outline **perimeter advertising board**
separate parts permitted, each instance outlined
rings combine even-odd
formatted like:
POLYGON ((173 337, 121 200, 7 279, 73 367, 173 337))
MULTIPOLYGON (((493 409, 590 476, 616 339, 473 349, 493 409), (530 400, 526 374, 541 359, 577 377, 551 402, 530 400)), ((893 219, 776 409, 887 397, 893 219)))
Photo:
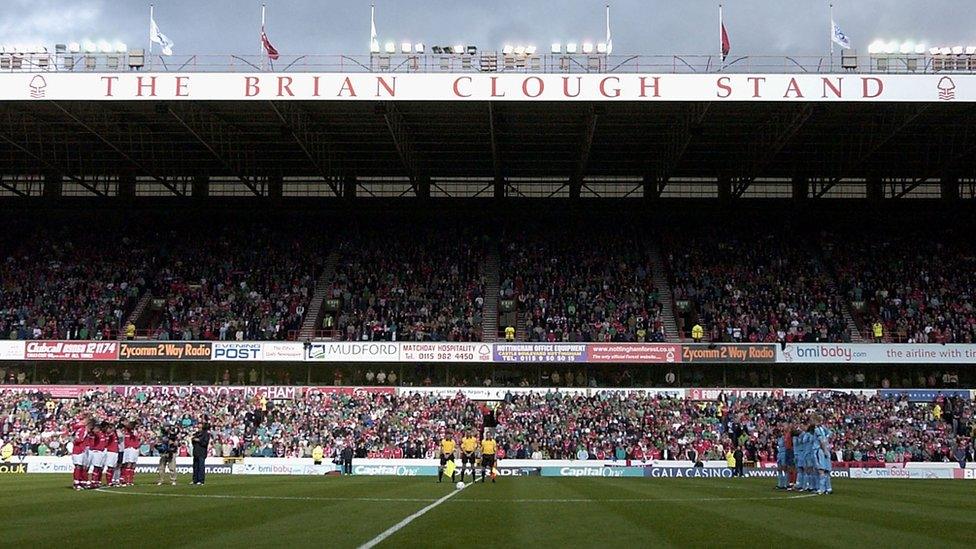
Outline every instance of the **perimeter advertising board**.
POLYGON ((884 364, 897 363, 918 364, 922 363, 943 364, 976 364, 976 345, 960 344, 872 344, 812 343, 810 344, 788 344, 779 351, 779 361, 786 363, 877 363, 884 364))
POLYGON ((115 360, 119 358, 120 344, 116 341, 78 341, 32 340, 26 342, 25 353, 25 358, 29 360, 54 360, 58 361, 69 360, 76 361, 80 360, 89 361, 115 360))
POLYGON ((120 360, 168 361, 210 360, 212 356, 212 342, 163 342, 141 341, 123 341, 119 351, 120 360))

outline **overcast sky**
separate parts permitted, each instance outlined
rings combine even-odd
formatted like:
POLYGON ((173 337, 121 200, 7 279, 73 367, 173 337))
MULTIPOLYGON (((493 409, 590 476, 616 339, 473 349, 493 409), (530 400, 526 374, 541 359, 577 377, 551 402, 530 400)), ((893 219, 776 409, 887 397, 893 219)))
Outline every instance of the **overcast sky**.
MULTIPOLYGON (((484 50, 499 49, 505 42, 532 44, 547 52, 552 42, 603 40, 605 0, 567 0, 562 2, 537 0, 376 0, 376 21, 380 42, 408 40, 430 44, 475 44, 484 50)), ((91 40, 123 41, 131 47, 147 43, 148 2, 127 0, 0 0, 0 44, 65 42, 91 40)), ((972 0, 835 0, 835 19, 859 50, 866 53, 868 44, 875 39, 923 42, 928 45, 976 45, 976 3, 972 0)), ((612 0, 614 54, 711 54, 717 49, 717 2, 701 0, 612 0)), ((821 55, 828 46, 828 2, 817 0, 725 0, 725 16, 734 54, 821 55)), ((369 42, 369 0, 268 0, 268 35, 282 54, 344 53, 366 54, 369 42)), ((257 54, 261 1, 242 0, 156 0, 156 20, 162 31, 174 41, 177 54, 231 53, 257 54)))

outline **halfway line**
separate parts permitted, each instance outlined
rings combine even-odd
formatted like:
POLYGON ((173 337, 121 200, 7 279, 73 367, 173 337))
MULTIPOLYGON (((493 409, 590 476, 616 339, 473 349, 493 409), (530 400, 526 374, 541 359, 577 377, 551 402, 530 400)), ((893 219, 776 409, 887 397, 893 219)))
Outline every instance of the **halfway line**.
MULTIPOLYGON (((405 527, 413 521, 461 492, 463 490, 455 490, 434 502, 402 520, 366 543, 360 546, 359 549, 370 549, 405 527)), ((470 483, 464 485, 464 489, 471 485, 470 483)))

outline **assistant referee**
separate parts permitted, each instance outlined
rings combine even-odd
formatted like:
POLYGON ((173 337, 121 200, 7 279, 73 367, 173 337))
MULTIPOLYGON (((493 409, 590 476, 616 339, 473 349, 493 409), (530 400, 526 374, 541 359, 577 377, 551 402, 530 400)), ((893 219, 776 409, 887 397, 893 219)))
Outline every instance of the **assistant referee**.
MULTIPOLYGON (((494 468, 496 463, 496 459, 497 445, 492 431, 488 430, 484 438, 481 443, 481 459, 482 469, 481 482, 485 483, 486 474, 494 468)), ((492 473, 490 482, 495 483, 495 477, 492 473)))
POLYGON ((476 453, 478 446, 478 440, 469 428, 466 432, 461 442, 461 459, 462 463, 461 476, 461 481, 464 481, 466 469, 470 466, 472 481, 476 480, 476 453))
MULTIPOLYGON (((444 436, 440 444, 440 463, 438 471, 438 483, 442 482, 445 468, 448 462, 455 462, 456 443, 452 434, 448 431, 444 436)), ((451 473, 451 479, 452 483, 455 482, 456 475, 456 471, 451 473)))

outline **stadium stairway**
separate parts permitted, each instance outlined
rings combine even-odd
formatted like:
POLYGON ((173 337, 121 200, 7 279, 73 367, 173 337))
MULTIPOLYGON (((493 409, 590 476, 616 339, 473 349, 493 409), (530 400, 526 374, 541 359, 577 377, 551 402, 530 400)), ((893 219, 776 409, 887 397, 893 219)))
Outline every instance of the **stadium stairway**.
POLYGON ((327 257, 321 274, 316 283, 312 298, 309 304, 306 316, 302 324, 299 334, 300 340, 314 339, 317 330, 321 322, 321 313, 323 304, 334 276, 339 259, 339 254, 338 249, 333 249, 327 257))
POLYGON ((494 342, 498 340, 498 318, 500 283, 500 255, 496 246, 490 246, 487 256, 482 266, 482 274, 485 280, 485 299, 482 313, 482 340, 486 342, 494 342))
POLYGON ((828 289, 831 293, 842 297, 841 302, 845 324, 850 334, 852 343, 864 343, 865 340, 859 327, 851 311, 850 305, 846 298, 842 295, 836 281, 836 273, 832 268, 827 268, 827 264, 824 258, 824 254, 823 250, 818 249, 814 259, 817 266, 829 275, 827 278, 829 286, 828 289))
POLYGON ((131 323, 138 328, 141 326, 139 322, 152 298, 152 291, 147 290, 142 295, 127 318, 125 323, 123 326, 127 325, 131 323))
POLYGON ((680 337, 674 312, 674 300, 666 268, 657 242, 651 242, 647 251, 647 255, 651 265, 653 281, 658 290, 662 307, 662 312, 666 341, 671 342, 680 342, 680 337))

